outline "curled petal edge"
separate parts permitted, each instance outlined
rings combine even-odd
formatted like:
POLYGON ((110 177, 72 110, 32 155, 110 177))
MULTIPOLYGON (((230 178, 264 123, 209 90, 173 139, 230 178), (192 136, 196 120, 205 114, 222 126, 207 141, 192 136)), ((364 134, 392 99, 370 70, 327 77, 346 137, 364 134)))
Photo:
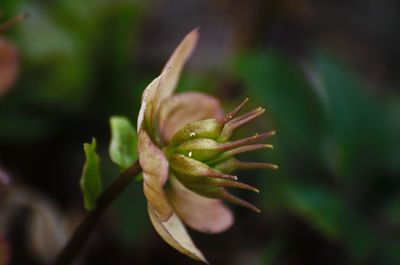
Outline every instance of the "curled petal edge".
POLYGON ((142 96, 141 106, 138 117, 137 126, 138 133, 142 125, 143 121, 146 120, 146 123, 151 125, 154 124, 157 113, 162 101, 171 96, 174 91, 183 67, 191 55, 197 43, 199 36, 198 30, 196 29, 187 34, 175 50, 164 67, 160 75, 153 80, 145 89, 142 96))
POLYGON ((197 28, 187 34, 174 51, 167 62, 162 71, 163 76, 164 74, 163 83, 163 87, 160 93, 160 97, 159 104, 166 98, 172 95, 178 82, 181 73, 184 66, 192 54, 195 48, 199 38, 199 32, 197 28))
POLYGON ((138 116, 137 125, 137 132, 139 133, 145 119, 147 124, 152 124, 154 120, 154 116, 156 112, 155 108, 157 104, 154 102, 156 97, 159 92, 162 75, 156 77, 145 89, 142 95, 141 105, 138 116))
POLYGON ((157 218, 157 215, 154 210, 149 203, 148 205, 148 212, 152 223, 154 227, 157 232, 163 239, 166 242, 171 246, 180 252, 196 260, 209 264, 203 255, 200 251, 194 244, 181 221, 178 216, 174 212, 168 220, 164 222, 157 218))
POLYGON ((168 178, 168 171, 169 169, 168 162, 162 151, 154 144, 144 129, 140 129, 138 143, 139 162, 143 170, 144 188, 144 193, 148 201, 152 206, 160 219, 164 221, 168 220, 173 213, 173 209, 164 191, 164 186, 168 178))
POLYGON ((197 231, 205 233, 220 233, 225 231, 233 225, 234 219, 232 212, 223 204, 221 200, 208 198, 202 196, 189 190, 176 179, 176 178, 171 177, 171 189, 167 192, 168 196, 174 207, 176 212, 185 224, 197 231))
POLYGON ((195 92, 185 92, 173 96, 163 101, 159 111, 159 126, 162 138, 167 144, 177 131, 186 125, 196 121, 212 118, 218 119, 223 116, 223 112, 218 100, 215 98, 203 93, 195 92))

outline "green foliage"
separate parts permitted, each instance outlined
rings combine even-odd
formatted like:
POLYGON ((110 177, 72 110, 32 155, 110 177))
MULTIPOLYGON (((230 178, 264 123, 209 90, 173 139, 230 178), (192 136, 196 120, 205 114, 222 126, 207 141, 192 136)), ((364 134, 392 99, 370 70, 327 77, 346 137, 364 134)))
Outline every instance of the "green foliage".
POLYGON ((113 113, 127 114, 136 110, 131 107, 137 101, 142 88, 148 80, 145 75, 131 69, 135 64, 136 30, 142 16, 142 4, 137 1, 86 1, 74 0, 50 2, 35 0, 3 0, 0 7, 3 19, 10 18, 22 12, 29 14, 29 18, 17 24, 8 31, 6 36, 15 44, 21 55, 21 67, 17 81, 8 94, 0 101, 0 124, 8 124, 0 127, 0 139, 15 141, 22 140, 30 142, 40 140, 71 126, 70 122, 84 120, 93 124, 100 119, 104 121, 113 113))
POLYGON ((288 58, 276 52, 262 53, 255 52, 238 57, 235 62, 235 71, 240 78, 244 81, 245 85, 249 90, 249 95, 254 95, 254 98, 266 107, 269 114, 272 118, 273 126, 278 132, 278 137, 285 139, 287 151, 292 152, 301 149, 306 149, 310 152, 316 152, 324 124, 324 113, 321 101, 316 92, 303 74, 302 69, 288 58))
MULTIPOLYGON (((111 1, 59 1, 50 6, 34 1, 22 3, 19 9, 24 10, 30 14, 29 22, 19 24, 19 34, 20 46, 23 51, 29 74, 23 81, 29 81, 30 91, 35 91, 31 95, 31 100, 55 107, 70 111, 76 111, 82 109, 87 102, 96 82, 91 77, 96 71, 96 65, 102 61, 109 61, 110 71, 114 71, 115 67, 126 64, 129 56, 125 56, 131 47, 126 47, 133 42, 127 38, 131 29, 127 27, 135 17, 135 6, 125 2, 120 2, 116 4, 111 1), (108 46, 102 46, 102 39, 109 29, 109 25, 112 25, 113 31, 110 41, 104 41, 108 46), (98 28, 102 28, 104 36, 99 34, 98 28), (113 57, 103 51, 113 51, 113 57), (42 36, 46 36, 46 41, 42 41, 42 36)), ((114 88, 119 85, 116 81, 114 88)))
POLYGON ((277 131, 274 153, 265 153, 264 158, 271 160, 271 155, 280 168, 272 177, 262 179, 265 208, 277 216, 286 212, 302 218, 314 229, 330 240, 341 243, 350 255, 353 264, 363 264, 370 259, 386 264, 397 264, 395 237, 390 230, 373 224, 373 220, 378 223, 376 210, 380 209, 382 216, 390 227, 398 227, 397 200, 398 182, 383 171, 397 172, 399 163, 400 128, 398 120, 398 101, 391 99, 377 100, 364 90, 366 86, 348 66, 344 64, 333 55, 321 52, 315 53, 309 62, 300 64, 276 51, 244 53, 235 60, 234 69, 250 95, 257 95, 256 100, 265 105, 270 116, 272 125, 277 131), (376 187, 377 182, 383 185, 384 193, 376 187))
POLYGON ((313 186, 301 186, 299 185, 295 187, 287 189, 286 195, 288 207, 301 216, 305 218, 329 237, 339 237, 341 233, 341 218, 344 216, 343 212, 345 208, 342 199, 332 192, 323 187, 313 186))
POLYGON ((391 197, 390 198, 385 204, 383 208, 383 215, 387 224, 390 226, 395 227, 400 227, 400 197, 398 194, 397 196, 391 197))
POLYGON ((115 116, 110 118, 110 122, 111 132, 112 137, 109 148, 109 154, 112 161, 119 166, 122 171, 128 168, 137 158, 137 136, 136 132, 134 128, 126 117, 121 117, 115 116))
POLYGON ((84 163, 82 174, 80 181, 80 184, 84 199, 84 204, 86 209, 90 211, 94 209, 96 204, 96 200, 102 191, 102 180, 100 174, 100 161, 99 157, 96 152, 96 139, 92 138, 92 143, 84 143, 84 150, 86 158, 85 165, 84 163))
POLYGON ((333 144, 336 151, 336 156, 328 155, 333 151, 329 149, 321 150, 327 160, 326 162, 336 166, 337 173, 341 175, 348 185, 357 185, 359 178, 363 178, 381 164, 385 164, 387 160, 393 152, 393 142, 399 142, 396 136, 392 138, 390 133, 392 125, 388 123, 387 118, 382 105, 368 94, 364 92, 363 85, 349 68, 334 57, 323 53, 318 53, 314 58, 314 64, 316 72, 320 79, 327 99, 327 111, 328 121, 326 137, 333 144))
POLYGON ((273 242, 268 243, 268 245, 264 247, 263 251, 263 255, 261 256, 256 264, 261 265, 271 265, 276 264, 276 260, 279 255, 281 254, 284 244, 285 243, 279 240, 275 239, 271 241, 273 242))

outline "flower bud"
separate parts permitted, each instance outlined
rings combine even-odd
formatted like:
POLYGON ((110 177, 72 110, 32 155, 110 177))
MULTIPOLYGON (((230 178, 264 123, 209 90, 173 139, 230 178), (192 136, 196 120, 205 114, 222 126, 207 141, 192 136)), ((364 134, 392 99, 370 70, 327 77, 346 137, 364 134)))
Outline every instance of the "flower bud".
POLYGON ((205 120, 197 121, 189 124, 180 129, 173 137, 170 145, 173 146, 177 145, 189 140, 194 139, 202 138, 217 139, 222 131, 224 124, 219 121, 215 119, 207 119, 205 120))
POLYGON ((178 177, 184 179, 188 179, 187 183, 199 181, 203 181, 204 178, 227 179, 235 180, 238 179, 234 176, 225 174, 210 167, 206 164, 189 157, 185 156, 181 154, 174 154, 168 157, 170 168, 178 177), (197 180, 198 177, 201 180, 197 180))
POLYGON ((182 154, 199 161, 207 161, 215 158, 222 153, 220 144, 214 140, 205 138, 196 138, 198 139, 189 140, 182 143, 173 149, 176 153, 182 154))
POLYGON ((239 188, 259 193, 258 189, 244 183, 238 182, 236 176, 228 175, 211 168, 203 163, 180 154, 176 154, 169 158, 170 167, 173 175, 187 188, 205 197, 223 199, 258 212, 259 210, 254 206, 228 193, 225 189, 226 187, 239 188))
POLYGON ((223 118, 219 120, 215 119, 210 119, 194 122, 185 126, 174 135, 169 146, 165 147, 163 150, 168 159, 171 174, 175 176, 185 187, 203 196, 222 199, 235 203, 258 212, 259 210, 253 205, 234 196, 227 192, 226 188, 238 188, 258 192, 257 189, 244 183, 238 182, 236 176, 230 175, 235 171, 239 169, 266 168, 271 169, 277 169, 276 165, 266 163, 242 162, 232 157, 235 155, 255 150, 264 149, 271 149, 273 145, 263 144, 252 144, 258 141, 272 136, 276 133, 272 131, 254 135, 249 137, 234 141, 228 141, 235 130, 243 125, 248 123, 264 113, 265 109, 260 107, 241 116, 235 118, 248 100, 247 97, 241 104, 223 118))

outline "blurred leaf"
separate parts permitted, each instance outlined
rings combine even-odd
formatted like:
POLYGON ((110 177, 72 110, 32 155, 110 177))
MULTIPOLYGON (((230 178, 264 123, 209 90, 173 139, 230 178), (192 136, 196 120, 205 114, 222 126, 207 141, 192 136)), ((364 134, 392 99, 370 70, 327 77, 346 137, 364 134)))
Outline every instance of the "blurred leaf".
POLYGON ((351 254, 352 258, 363 264, 369 259, 369 254, 380 248, 383 242, 379 241, 374 228, 369 225, 368 222, 360 213, 349 208, 343 199, 336 193, 322 186, 312 185, 306 185, 305 184, 288 187, 286 193, 286 202, 289 209, 306 220, 312 227, 316 228, 324 235, 334 240, 340 240, 351 254))
POLYGON ((383 242, 386 244, 381 244, 381 250, 379 253, 381 257, 382 255, 382 260, 387 261, 385 264, 391 264, 396 265, 400 264, 400 244, 398 240, 393 241, 395 242, 383 242))
POLYGON ((319 166, 323 162, 320 154, 326 128, 326 116, 324 103, 326 99, 314 86, 299 63, 277 51, 269 50, 269 52, 255 52, 243 54, 235 59, 234 70, 242 81, 247 94, 258 104, 264 105, 267 110, 266 119, 271 118, 269 126, 277 131, 277 135, 271 138, 271 143, 276 147, 273 152, 264 152, 264 159, 278 164, 280 169, 274 173, 275 178, 262 178, 265 192, 264 199, 269 209, 275 211, 282 209, 282 195, 294 177, 309 176, 315 171, 314 165, 319 166))
POLYGON ((307 185, 309 186, 300 185, 298 186, 294 186, 287 189, 286 194, 287 206, 293 211, 304 218, 326 235, 332 238, 338 238, 341 234, 342 221, 344 217, 344 202, 332 192, 321 186, 315 186, 307 185))
MULTIPOLYGON (((130 1, 95 1, 63 0, 51 4, 35 1, 22 1, 16 10, 23 10, 31 15, 28 21, 19 25, 17 38, 24 62, 24 68, 19 82, 20 88, 24 93, 20 96, 40 105, 63 111, 73 112, 80 111, 84 108, 91 110, 87 105, 96 104, 97 116, 110 107, 122 107, 121 101, 130 103, 133 99, 128 88, 128 81, 131 81, 132 73, 131 65, 134 57, 135 33, 141 15, 139 3, 130 1), (107 109, 102 107, 107 102, 107 109), (109 89, 112 85, 113 89, 109 89)), ((133 82, 129 82, 129 89, 133 82)))
POLYGON ((119 166, 122 171, 126 169, 133 164, 133 163, 137 158, 137 136, 136 131, 129 121, 126 117, 121 117, 115 116, 110 118, 110 123, 112 139, 109 148, 109 153, 111 160, 119 166))
POLYGON ((84 144, 84 148, 86 159, 83 169, 82 175, 80 180, 80 184, 84 199, 84 205, 87 210, 92 210, 95 208, 96 200, 102 191, 102 182, 100 174, 100 162, 99 157, 96 152, 96 141, 93 137, 91 144, 87 143, 84 144))
POLYGON ((276 264, 276 260, 280 253, 282 252, 283 246, 284 245, 282 241, 278 240, 274 240, 265 247, 264 246, 263 253, 257 263, 259 265, 271 265, 276 264))
POLYGON ((383 158, 387 163, 386 167, 394 172, 400 172, 400 148, 398 148, 400 145, 400 118, 399 120, 400 114, 400 99, 399 95, 389 95, 388 99, 389 99, 386 103, 384 107, 386 122, 387 120, 386 126, 381 129, 385 130, 386 135, 385 136, 386 143, 385 147, 390 150, 384 154, 387 154, 383 158))
MULTIPOLYGON (((25 94, 35 101, 58 108, 75 109, 81 107, 85 101, 89 86, 89 82, 90 58, 87 50, 89 34, 84 35, 87 39, 81 39, 72 32, 64 27, 57 17, 53 10, 45 6, 35 2, 26 3, 20 8, 30 14, 29 23, 21 23, 19 26, 21 52, 26 66, 26 70, 21 77, 21 85, 24 89, 25 94), (46 36, 44 41, 42 36, 46 36)), ((80 27, 75 30, 82 32, 84 27, 80 27)))
POLYGON ((385 242, 380 241, 376 233, 370 225, 368 220, 355 210, 351 209, 345 209, 345 214, 342 220, 343 223, 342 228, 342 241, 346 248, 350 253, 353 259, 353 260, 357 260, 359 264, 365 264, 370 259, 370 255, 379 250, 385 242))
POLYGON ((385 221, 390 225, 396 227, 400 227, 400 196, 396 196, 396 197, 390 199, 385 205, 383 211, 384 216, 386 220, 385 221))
POLYGON ((245 88, 249 91, 249 95, 261 103, 265 105, 269 116, 273 117, 273 122, 280 139, 284 139, 279 147, 288 149, 289 153, 294 150, 298 152, 301 150, 307 150, 308 155, 312 153, 316 154, 321 132, 323 128, 324 116, 321 100, 310 84, 299 65, 290 59, 277 52, 272 51, 267 53, 261 52, 245 54, 237 58, 235 65, 235 70, 238 76, 243 80, 245 88))
POLYGON ((56 129, 59 124, 59 121, 57 121, 51 117, 40 115, 28 109, 24 109, 16 104, 16 106, 11 106, 6 102, 1 104, 0 105, 0 124, 6 124, 6 126, 0 126, 0 139, 10 142, 15 141, 19 142, 22 141, 42 139, 47 137, 51 132, 56 129))
POLYGON ((328 149, 323 150, 327 162, 333 164, 333 169, 348 180, 352 180, 354 185, 359 186, 356 179, 361 178, 366 181, 366 177, 370 175, 375 170, 379 170, 391 151, 394 142, 399 140, 390 137, 389 131, 391 130, 390 125, 386 123, 386 119, 383 107, 379 104, 377 100, 367 93, 365 88, 367 84, 361 81, 350 67, 339 60, 333 55, 320 52, 314 58, 314 66, 317 74, 320 78, 323 87, 327 96, 328 106, 327 110, 328 122, 328 140, 330 144, 328 149))

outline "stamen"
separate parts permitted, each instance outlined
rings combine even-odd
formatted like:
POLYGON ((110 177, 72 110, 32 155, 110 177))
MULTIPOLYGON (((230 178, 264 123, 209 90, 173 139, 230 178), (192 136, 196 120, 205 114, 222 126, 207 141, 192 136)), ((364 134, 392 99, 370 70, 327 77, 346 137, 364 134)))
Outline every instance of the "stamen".
POLYGON ((230 121, 231 122, 227 123, 227 127, 228 125, 232 131, 233 131, 243 125, 250 122, 261 115, 265 112, 265 109, 261 107, 258 108, 243 115, 230 121))
POLYGON ((236 181, 238 177, 231 175, 222 173, 222 172, 215 170, 211 168, 207 165, 203 163, 193 159, 180 154, 177 154, 169 157, 170 167, 171 170, 176 173, 175 175, 181 174, 190 176, 196 178, 201 178, 208 177, 220 180, 221 181, 236 181))
POLYGON ((225 180, 233 181, 237 181, 237 176, 226 174, 213 170, 211 170, 206 174, 203 176, 214 178, 225 180))
POLYGON ((228 151, 224 153, 224 156, 229 157, 239 154, 256 150, 263 149, 273 149, 273 145, 267 144, 257 144, 253 145, 248 145, 242 146, 232 150, 228 151))
POLYGON ((235 130, 245 124, 250 122, 261 115, 265 112, 265 108, 259 107, 249 112, 226 123, 222 131, 218 140, 221 142, 223 142, 230 138, 234 131, 235 130))
POLYGON ((256 188, 252 186, 241 182, 229 180, 227 179, 226 180, 222 180, 216 185, 220 186, 225 187, 237 188, 252 191, 258 193, 259 193, 259 190, 256 188))
POLYGON ((269 169, 276 170, 278 169, 278 165, 277 165, 269 163, 248 162, 236 161, 235 165, 237 169, 269 169))
POLYGON ((210 164, 215 164, 228 158, 240 154, 244 153, 261 149, 273 149, 273 145, 267 144, 255 144, 253 145, 247 145, 241 146, 235 149, 230 150, 225 152, 220 156, 216 159, 209 162, 207 163, 210 164))
POLYGON ((268 138, 274 135, 275 133, 275 131, 272 131, 268 132, 260 134, 256 134, 253 136, 249 137, 239 140, 223 144, 222 143, 219 147, 219 150, 224 151, 232 150, 232 149, 259 141, 260 140, 268 138))
POLYGON ((249 98, 249 96, 246 96, 244 100, 233 110, 229 113, 225 115, 221 121, 223 123, 225 123, 229 121, 235 117, 242 109, 247 102, 248 102, 249 98))
POLYGON ((16 16, 1 24, 0 25, 0 33, 1 33, 8 29, 17 23, 27 18, 28 17, 27 13, 23 13, 21 14, 16 16))
POLYGON ((261 210, 257 208, 257 207, 250 203, 231 194, 226 191, 224 191, 222 195, 223 199, 230 202, 241 206, 249 209, 260 214, 261 210))

